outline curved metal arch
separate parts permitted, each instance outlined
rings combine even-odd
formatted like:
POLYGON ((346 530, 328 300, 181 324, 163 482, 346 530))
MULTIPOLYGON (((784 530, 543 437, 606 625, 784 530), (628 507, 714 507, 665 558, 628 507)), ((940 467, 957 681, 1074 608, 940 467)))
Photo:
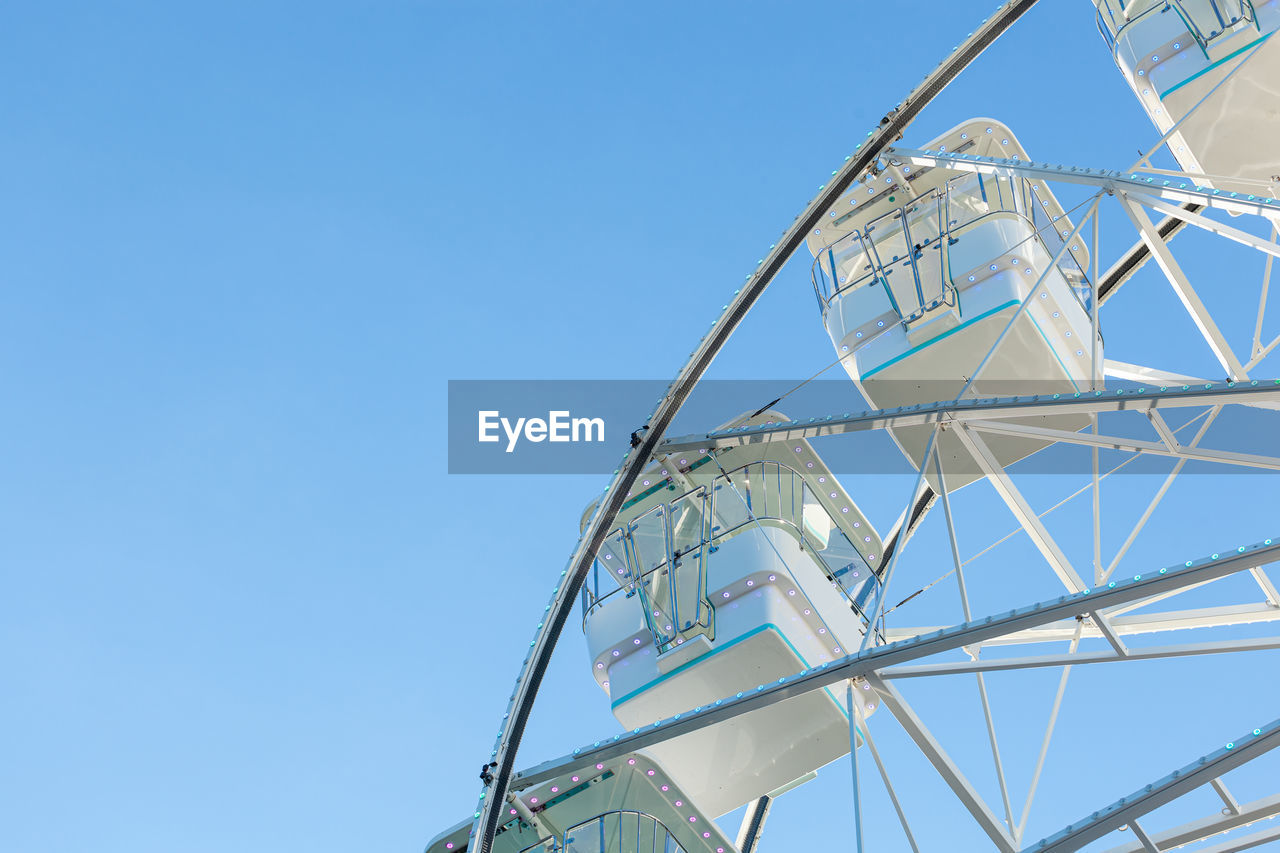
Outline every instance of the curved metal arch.
POLYGON ((1038 1, 1014 0, 1001 6, 945 58, 899 106, 894 108, 855 150, 832 179, 814 197, 734 297, 667 390, 621 464, 579 541, 540 623, 516 683, 493 751, 481 774, 486 786, 477 808, 469 846, 480 853, 491 853, 514 766, 514 761, 534 701, 552 653, 589 570, 593 558, 632 487, 670 423, 739 323, 821 217, 857 177, 861 175, 944 88, 1038 1))

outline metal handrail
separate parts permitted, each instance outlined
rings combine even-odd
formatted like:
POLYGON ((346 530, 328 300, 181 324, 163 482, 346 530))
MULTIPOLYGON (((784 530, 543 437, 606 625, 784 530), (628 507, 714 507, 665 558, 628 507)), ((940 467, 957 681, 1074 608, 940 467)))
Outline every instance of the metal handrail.
POLYGON ((650 848, 651 853, 685 853, 684 849, 676 839, 674 834, 658 817, 637 810, 618 809, 609 811, 569 827, 561 835, 561 850, 570 853, 569 845, 575 841, 571 834, 598 823, 601 828, 601 841, 591 853, 605 853, 606 847, 603 837, 604 819, 615 816, 618 820, 618 834, 621 841, 622 817, 632 814, 637 819, 635 851, 641 851, 642 844, 641 821, 646 820, 651 823, 650 848), (662 848, 658 847, 658 828, 663 831, 662 848))
MULTIPOLYGON (((944 222, 943 205, 951 184, 956 178, 947 182, 943 191, 936 188, 904 205, 887 212, 866 224, 863 229, 851 232, 826 248, 827 261, 831 266, 832 289, 819 286, 819 275, 825 285, 825 271, 822 267, 823 253, 818 253, 812 266, 811 277, 824 316, 832 300, 845 291, 855 289, 870 281, 882 281, 892 308, 902 322, 910 322, 928 310, 917 261, 921 256, 918 250, 926 249, 934 240, 933 236, 928 238, 917 246, 910 237, 910 216, 920 210, 922 204, 936 203, 939 222, 944 222), (870 261, 871 271, 842 286, 836 269, 834 248, 845 241, 856 242, 861 248, 861 254, 870 261), (904 314, 889 284, 885 270, 901 262, 908 264, 912 269, 918 308, 909 315, 904 314), (900 220, 906 255, 905 259, 896 257, 887 265, 880 256, 878 241, 870 235, 887 220, 900 220), (831 291, 825 296, 823 290, 831 291)), ((944 278, 942 283, 944 295, 949 289, 954 294, 954 284, 944 278)), ((945 230, 940 224, 940 239, 945 230)), ((941 242, 939 251, 944 251, 941 242)))
POLYGON ((1123 3, 1121 7, 1122 23, 1117 22, 1116 13, 1110 0, 1103 0, 1096 7, 1096 23, 1115 59, 1121 35, 1126 29, 1152 13, 1161 13, 1173 9, 1185 26, 1189 35, 1195 40, 1207 60, 1209 56, 1208 50, 1212 42, 1234 31, 1235 26, 1241 22, 1248 22, 1260 31, 1261 26, 1253 0, 1238 0, 1239 15, 1230 15, 1230 9, 1225 17, 1218 0, 1205 0, 1218 20, 1219 28, 1206 35, 1183 5, 1183 0, 1159 0, 1134 16, 1124 16, 1123 3), (1110 26, 1103 14, 1104 6, 1110 19, 1110 26))
MULTIPOLYGON (((883 267, 877 254, 871 271, 844 284, 840 285, 835 268, 833 248, 842 242, 855 240, 865 247, 869 243, 874 245, 874 240, 867 240, 863 231, 855 231, 842 237, 817 256, 811 268, 811 279, 824 318, 834 302, 848 293, 867 286, 874 286, 874 282, 883 282, 891 304, 901 323, 908 324, 917 318, 926 308, 922 298, 920 310, 908 315, 904 315, 893 296, 892 291, 881 271, 883 267), (835 289, 824 295, 826 272, 822 265, 824 253, 832 267, 831 277, 835 289)), ((942 242, 939 250, 946 253, 942 263, 945 273, 944 290, 955 294, 957 290, 950 272, 949 245, 987 219, 998 216, 1011 216, 1024 220, 1034 232, 1028 237, 1040 237, 1043 243, 1042 232, 1051 228, 1058 235, 1057 225, 1051 223, 1039 228, 1031 217, 1020 211, 1001 206, 953 227, 948 213, 939 219, 941 224, 938 239, 942 242)), ((948 203, 951 195, 951 184, 968 176, 961 176, 947 181, 945 197, 948 203)), ((1018 178, 1022 182, 1031 184, 1033 198, 1040 199, 1033 183, 1024 178, 1018 178)), ((1083 273, 1084 268, 1076 258, 1074 253, 1068 249, 1068 254, 1083 273)), ((882 219, 908 207, 877 218, 868 225, 873 226, 882 219)), ((929 304, 929 309, 943 303, 954 304, 944 299, 929 304)), ((937 188, 922 198, 938 193, 937 188)), ((863 252, 870 258, 871 252, 864 248, 863 252)), ((1008 247, 1001 255, 1016 247, 1008 247)))
MULTIPOLYGON (((645 602, 644 611, 645 624, 660 647, 671 644, 686 629, 679 625, 676 604, 676 582, 668 583, 673 618, 671 636, 653 620, 654 614, 643 591, 651 588, 658 573, 698 551, 698 618, 702 616, 701 607, 704 603, 712 616, 715 608, 705 598, 707 574, 706 557, 745 527, 768 524, 791 532, 803 548, 807 548, 822 566, 827 577, 834 582, 867 628, 871 624, 856 595, 839 579, 848 566, 832 567, 805 532, 804 525, 794 520, 803 516, 806 496, 819 494, 802 472, 783 463, 770 460, 760 460, 744 464, 713 479, 709 484, 692 489, 667 503, 659 504, 640 517, 662 514, 669 519, 668 507, 691 495, 700 494, 704 496, 703 510, 704 534, 698 543, 676 555, 670 539, 670 524, 665 524, 664 535, 668 544, 666 559, 645 570, 641 565, 631 542, 637 519, 623 528, 616 529, 606 538, 622 540, 628 564, 625 571, 626 582, 601 595, 599 591, 599 556, 591 584, 584 584, 582 594, 584 631, 588 617, 606 600, 620 592, 630 597, 639 593, 645 602), (716 517, 716 493, 726 482, 732 485, 732 476, 751 469, 759 469, 763 475, 770 467, 775 474, 788 473, 792 476, 790 515, 762 515, 751 508, 748 495, 747 517, 723 531, 714 525, 716 517), (798 512, 796 505, 797 491, 800 499, 798 512)), ((832 514, 815 501, 830 523, 832 529, 844 537, 867 570, 873 584, 878 585, 879 579, 856 546, 843 531, 832 514)), ((692 624, 701 624, 697 618, 692 624)))
MULTIPOLYGON (((729 537, 746 527, 754 527, 758 524, 778 527, 795 531, 798 539, 809 545, 812 551, 812 546, 804 537, 804 529, 788 519, 773 517, 759 517, 745 520, 727 531, 717 535, 714 541, 720 541, 722 537, 729 537)), ((627 585, 615 588, 601 595, 590 593, 586 596, 586 608, 583 619, 584 625, 587 617, 607 599, 624 592, 632 594, 632 587, 641 582, 646 582, 655 573, 666 568, 668 563, 664 562, 645 572, 639 580, 629 581, 627 585)), ((862 618, 865 626, 867 619, 865 612, 842 585, 840 585, 852 607, 862 618)), ((833 577, 839 569, 831 570, 830 566, 816 551, 814 555, 827 571, 828 576, 833 577)), ((870 575, 879 581, 878 575, 872 571, 870 575)))

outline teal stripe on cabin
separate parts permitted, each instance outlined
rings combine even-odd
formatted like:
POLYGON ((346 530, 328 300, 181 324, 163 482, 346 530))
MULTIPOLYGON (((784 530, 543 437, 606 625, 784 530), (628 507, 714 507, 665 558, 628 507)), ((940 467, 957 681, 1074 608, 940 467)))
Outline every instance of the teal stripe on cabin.
POLYGON ((1161 100, 1222 64, 1229 61, 1237 56, 1271 37, 1275 31, 1259 38, 1218 60, 1163 92, 1159 96, 1161 100))
MULTIPOLYGON (((813 669, 810 665, 777 625, 770 623, 763 624, 725 644, 685 663, 615 700, 611 702, 611 709, 615 709, 620 705, 651 689, 666 680, 715 655, 725 651, 766 630, 772 629, 801 662, 804 669, 813 669)), ((849 715, 847 710, 841 702, 837 700, 830 688, 823 688, 846 719, 849 715)), ((863 734, 859 728, 859 735, 863 734)))

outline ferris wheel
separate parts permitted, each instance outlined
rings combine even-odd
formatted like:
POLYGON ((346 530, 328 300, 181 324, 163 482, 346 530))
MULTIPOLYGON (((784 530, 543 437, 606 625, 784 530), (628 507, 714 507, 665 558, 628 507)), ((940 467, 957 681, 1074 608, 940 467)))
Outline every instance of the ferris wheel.
POLYGON ((1267 311, 1280 208, 1280 0, 1093 0, 1100 37, 1157 130, 1134 164, 1040 162, 1016 137, 1016 123, 977 116, 927 140, 914 138, 912 123, 949 83, 1036 3, 1002 4, 871 130, 734 291, 628 448, 605 492, 582 514, 580 538, 529 641, 492 753, 485 758, 475 814, 431 840, 427 852, 744 853, 758 850, 774 800, 804 796, 810 781, 850 755, 850 806, 833 847, 862 851, 892 827, 891 849, 920 851, 919 820, 934 811, 957 815, 955 849, 1014 851, 1238 851, 1280 842, 1280 767, 1268 753, 1280 744, 1280 595, 1266 567, 1280 558, 1271 481, 1225 474, 1280 471, 1280 387, 1267 311), (697 434, 668 435, 673 420, 764 290, 802 246, 810 256, 817 315, 833 346, 828 370, 846 375, 870 408, 790 418, 788 389, 755 410, 728 412, 697 434), (622 728, 539 764, 516 756, 551 656, 568 625, 583 628, 591 674, 622 728), (1124 691, 1147 718, 1222 700, 1248 725, 1238 730, 1136 731, 1073 743, 1071 761, 1049 760, 1067 696, 1086 680, 1096 719, 1107 720, 1108 691, 1124 691), (911 476, 840 478, 830 448, 875 437, 910 464, 911 476), (947 805, 894 783, 892 743, 929 767, 947 805), (1050 685, 1043 702, 1000 706, 995 681, 1035 672, 1050 685), (1037 793, 1079 806, 1079 819, 1044 830, 1036 821, 1037 793), (895 488, 896 520, 879 528, 868 505, 884 501, 880 488, 895 488), (1205 679, 1212 670, 1252 673, 1249 691, 1205 679), (1167 328, 1148 360, 1125 342, 1167 328), (732 838, 716 821, 739 808, 745 813, 732 838), (1011 722, 1036 742, 1012 750, 1011 722), (868 808, 872 793, 891 807, 868 808))

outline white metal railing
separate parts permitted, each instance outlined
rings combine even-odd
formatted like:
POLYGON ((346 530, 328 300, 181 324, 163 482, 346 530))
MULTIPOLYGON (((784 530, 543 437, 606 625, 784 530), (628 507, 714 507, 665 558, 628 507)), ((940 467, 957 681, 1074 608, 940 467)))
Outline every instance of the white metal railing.
POLYGON ((1195 41, 1207 59, 1212 42, 1235 31, 1239 24, 1246 23, 1260 29, 1257 11, 1252 0, 1128 0, 1096 0, 1096 19, 1098 28, 1114 55, 1124 30, 1150 15, 1172 13, 1180 18, 1190 38, 1195 41))
POLYGON ((955 287, 946 275, 943 263, 947 192, 935 189, 907 205, 888 212, 866 224, 864 228, 846 235, 824 250, 815 258, 812 274, 816 293, 824 314, 834 299, 841 293, 865 286, 882 287, 887 309, 892 311, 902 323, 909 323, 943 303, 955 305, 955 287), (905 288, 897 281, 904 277, 908 280, 905 288))
MULTIPOLYGON (((1022 219, 1030 226, 1031 236, 1053 258, 1069 230, 1065 215, 1048 213, 1049 199, 1043 198, 1034 181, 1019 177, 1006 178, 969 174, 949 179, 946 184, 840 238, 815 257, 810 275, 823 318, 837 301, 853 291, 879 288, 883 294, 881 314, 906 326, 943 304, 954 306, 958 297, 954 278, 970 270, 952 270, 952 248, 966 235, 995 217, 1022 219), (897 284, 906 275, 907 287, 897 284)), ((1086 310, 1089 288, 1078 244, 1068 249, 1058 266, 1086 310)), ((1008 245, 1001 254, 1018 247, 1008 245)))
POLYGON ((627 810, 618 810, 603 814, 569 828, 563 835, 563 853, 685 853, 684 849, 677 841, 669 829, 657 818, 642 812, 627 810))
POLYGON ((811 554, 866 624, 864 607, 879 579, 831 514, 824 508, 814 488, 800 472, 781 463, 768 460, 745 464, 669 501, 659 503, 608 536, 582 592, 584 626, 591 613, 614 595, 638 596, 647 626, 660 652, 692 636, 702 634, 714 638, 714 607, 708 596, 708 566, 715 553, 729 539, 749 528, 766 527, 781 529, 795 537, 803 550, 811 554), (618 587, 601 593, 602 575, 618 587))
POLYGON ((570 827, 561 834, 548 835, 521 849, 518 853, 686 853, 665 824, 656 817, 640 811, 620 809, 604 813, 570 827))

